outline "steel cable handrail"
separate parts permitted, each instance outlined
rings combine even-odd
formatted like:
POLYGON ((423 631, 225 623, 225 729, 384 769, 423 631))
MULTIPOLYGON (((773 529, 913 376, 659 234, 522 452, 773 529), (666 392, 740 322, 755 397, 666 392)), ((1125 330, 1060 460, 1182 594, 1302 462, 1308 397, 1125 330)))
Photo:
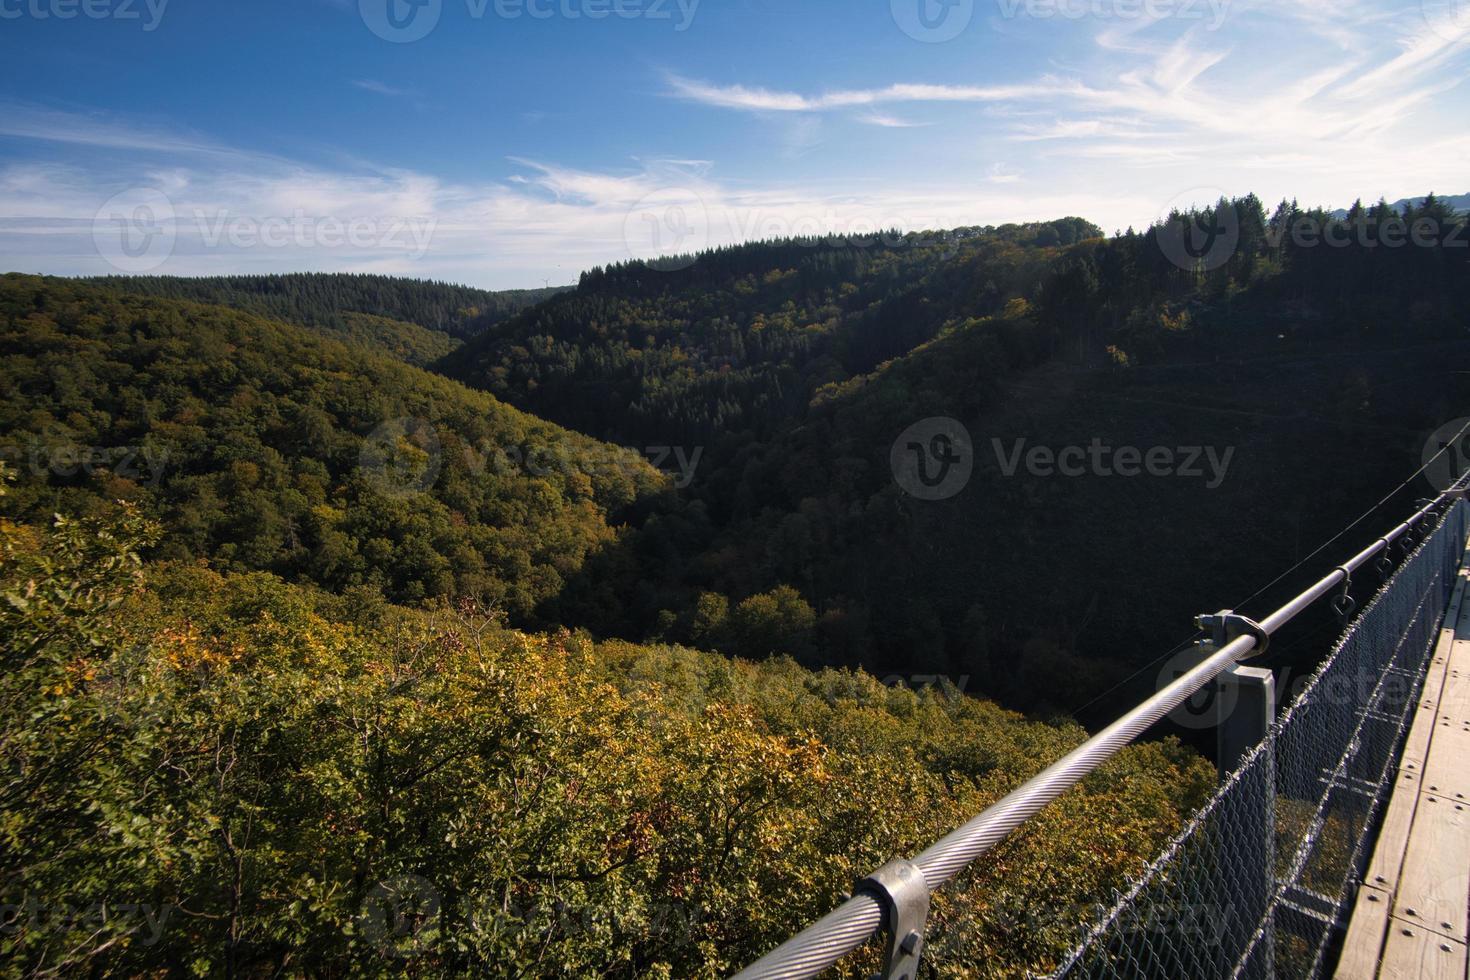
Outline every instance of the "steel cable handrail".
MULTIPOLYGON (((1238 636, 1068 754, 912 859, 921 872, 931 893, 945 883, 1101 765, 1259 645, 1256 635, 1238 636)), ((816 976, 859 948, 884 927, 884 909, 876 896, 862 891, 734 976, 733 980, 805 980, 816 976)), ((1268 638, 1376 555, 1384 551, 1442 503, 1465 496, 1468 474, 1396 527, 1257 623, 1268 638)))

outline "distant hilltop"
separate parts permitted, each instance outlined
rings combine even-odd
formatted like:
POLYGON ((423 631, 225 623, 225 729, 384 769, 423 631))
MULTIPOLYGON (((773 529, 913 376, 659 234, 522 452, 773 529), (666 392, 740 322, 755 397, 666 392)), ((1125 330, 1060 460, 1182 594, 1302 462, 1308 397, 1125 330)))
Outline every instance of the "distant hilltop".
MULTIPOLYGON (((1439 200, 1458 213, 1470 213, 1470 194, 1454 195, 1436 195, 1439 200)), ((1417 197, 1401 199, 1390 204, 1394 211, 1402 215, 1411 207, 1415 208, 1422 207, 1427 197, 1417 197)), ((1348 209, 1339 209, 1332 213, 1339 219, 1346 218, 1348 214, 1348 209)), ((1365 206, 1372 207, 1369 203, 1365 201, 1365 206)))

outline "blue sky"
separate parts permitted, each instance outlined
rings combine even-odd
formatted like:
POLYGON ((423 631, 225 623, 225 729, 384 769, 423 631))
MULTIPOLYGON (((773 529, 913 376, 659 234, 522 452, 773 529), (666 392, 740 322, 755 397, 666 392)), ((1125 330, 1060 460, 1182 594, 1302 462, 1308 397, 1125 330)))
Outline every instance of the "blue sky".
POLYGON ((1109 230, 1146 223, 1170 207, 1248 191, 1340 207, 1353 199, 1470 192, 1469 0, 439 0, 0 0, 0 269, 65 274, 135 271, 186 274, 342 269, 441 278, 495 288, 570 282, 586 266, 671 250, 785 233, 931 228, 1081 214, 1109 230))

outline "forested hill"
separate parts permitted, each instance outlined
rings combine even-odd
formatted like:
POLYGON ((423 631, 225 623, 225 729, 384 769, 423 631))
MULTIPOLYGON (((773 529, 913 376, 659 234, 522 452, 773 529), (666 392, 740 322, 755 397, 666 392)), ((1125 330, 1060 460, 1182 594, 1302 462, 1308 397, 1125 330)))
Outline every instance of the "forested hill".
MULTIPOLYGON (((512 632, 472 601, 432 612, 391 607, 355 591, 337 597, 258 573, 224 575, 191 562, 136 561, 158 529, 129 511, 42 527, 9 521, 6 466, 0 467, 0 773, 0 871, 16 895, 67 895, 67 909, 108 909, 108 915, 54 913, 43 930, 18 917, 0 939, 5 976, 550 976, 626 978, 727 976, 834 904, 855 879, 896 852, 911 853, 990 804, 1082 741, 1081 726, 1031 721, 945 687, 914 693, 850 671, 807 672, 780 658, 753 665, 687 649, 592 642, 585 634, 512 632), (387 921, 373 911, 384 894, 404 896, 387 921)), ((1076 940, 1087 910, 1102 907, 1178 832, 1214 782, 1205 761, 1169 741, 1127 747, 1099 773, 933 898, 925 959, 964 976, 978 963, 998 977, 1049 971, 1076 940)))
POLYGON ((619 513, 640 497, 659 492, 665 480, 641 458, 529 416, 486 395, 360 346, 340 343, 303 328, 217 305, 148 297, 75 281, 7 275, 0 280, 0 422, 6 456, 20 476, 12 501, 27 518, 94 512, 114 498, 135 500, 168 528, 158 557, 207 557, 222 569, 265 570, 337 591, 363 585, 400 601, 468 596, 521 617, 557 591, 591 551, 613 540, 619 513))
POLYGON ((484 331, 521 310, 563 291, 559 288, 488 291, 448 283, 364 274, 305 273, 301 274, 190 278, 172 277, 116 276, 91 280, 104 287, 142 294, 220 304, 307 326, 349 341, 379 347, 411 363, 424 365, 451 351, 461 341, 484 331))
MULTIPOLYGON (((1338 229, 1347 245, 1329 247, 1321 236, 1329 215, 1283 206, 1270 214, 1252 196, 1228 203, 1229 214, 1180 217, 1237 228, 1238 248, 1187 269, 1170 260, 1172 225, 994 262, 989 248, 943 258, 902 297, 900 323, 922 322, 931 338, 865 375, 823 387, 773 436, 700 470, 678 511, 649 524, 625 550, 618 574, 604 555, 583 581, 593 596, 563 615, 576 620, 614 607, 624 619, 600 621, 605 630, 678 638, 749 655, 775 647, 815 662, 861 664, 882 675, 943 674, 1018 705, 1075 708, 1185 637, 1197 605, 1236 603, 1348 523, 1416 468, 1429 435, 1470 403, 1463 363, 1470 352, 1470 257, 1463 222, 1443 212, 1437 238, 1422 245, 1386 245, 1397 233, 1385 206, 1338 229), (931 418, 952 418, 967 427, 975 471, 943 500, 920 500, 896 483, 891 456, 907 427, 931 418), (1167 452, 1171 465, 1160 477, 1119 475, 1109 457, 1071 476, 1016 456, 1094 444, 1167 452), (605 593, 618 580, 638 583, 618 602, 605 593)), ((1401 507, 1433 488, 1421 482, 1393 502, 1401 507)))
MULTIPOLYGON (((143 894, 182 912, 155 948, 72 923, 0 938, 0 949, 32 973, 374 973, 401 951, 427 976, 517 972, 623 976, 725 975, 822 912, 866 868, 929 843, 1077 744, 1083 730, 1057 715, 1109 696, 1103 715, 1140 693, 1112 688, 1130 675, 1150 690, 1195 613, 1242 605, 1241 599, 1354 519, 1417 466, 1431 434, 1470 405, 1470 258, 1464 222, 1437 200, 1400 217, 1385 202, 1342 218, 1246 198, 1111 239, 1080 220, 887 238, 761 243, 664 264, 594 269, 577 287, 484 328, 438 362, 461 381, 407 364, 484 322, 454 289, 344 277, 286 277, 259 289, 175 280, 0 279, 0 704, 10 794, 0 800, 5 872, 26 895, 64 895, 79 907, 143 894), (405 882, 434 899, 433 935, 372 936, 363 903, 405 882), (601 439, 682 450, 683 484, 601 439), (920 484, 902 464, 918 450, 927 476, 920 484), (505 622, 557 627, 542 636, 505 629, 505 622), (186 287, 243 308, 176 297, 186 287), (1423 220, 1436 231, 1411 243, 1406 228, 1423 220), (1182 249, 1185 226, 1215 229, 1182 249), (989 698, 1044 717, 1025 722, 989 698)), ((929 962, 1008 975, 1050 972, 1092 903, 1104 906, 1185 822, 1210 782, 1204 762, 1169 741, 1132 747, 936 898, 929 962)), ((1340 624, 1306 617, 1272 639, 1272 667, 1321 652, 1340 624)), ((1302 572, 1314 577, 1434 487, 1423 482, 1302 572)))
MULTIPOLYGON (((1462 413, 1470 285, 1464 220, 1437 198, 1401 217, 1385 201, 1341 219, 1284 202, 1271 213, 1253 195, 1112 239, 1081 219, 907 235, 752 243, 652 266, 637 261, 588 271, 578 287, 504 318, 435 362, 447 378, 400 364, 368 338, 343 346, 304 329, 215 306, 141 297, 137 288, 180 289, 186 280, 118 280, 91 287, 13 277, 7 282, 7 424, 18 445, 164 446, 176 463, 159 477, 115 484, 170 518, 169 555, 207 555, 227 569, 261 568, 335 589, 366 583, 401 601, 468 593, 524 616, 637 640, 670 639, 755 658, 788 652, 810 663, 862 665, 884 674, 944 674, 1020 706, 1070 706, 1178 640, 1201 598, 1223 605, 1270 579, 1412 472, 1429 432, 1462 413), (895 480, 891 457, 908 427, 938 417, 961 422, 973 447, 973 474, 943 500, 920 500, 895 480), (356 461, 375 426, 399 417, 431 419, 436 455, 423 432, 389 433, 393 445, 443 462, 413 500, 373 492, 356 461), (672 496, 647 466, 539 465, 512 479, 488 465, 496 446, 599 459, 607 447, 510 410, 495 398, 599 440, 673 453, 685 479, 672 496), (1104 461, 1070 477, 1014 462, 1034 448, 1047 453, 1094 445, 1167 452, 1185 472, 1148 480, 1117 475, 1104 461), (1189 257, 1183 229, 1217 227, 1224 250, 1189 257), (1408 227, 1427 221, 1433 239, 1410 242, 1408 227)), ((363 306, 351 316, 429 316, 473 295, 369 278, 305 276, 270 280, 269 304, 300 283, 292 308, 327 317, 337 302, 363 306)), ((34 515, 111 496, 118 474, 104 467, 91 477, 33 473, 17 495, 34 515)))
POLYGON ((997 312, 1006 297, 998 283, 1038 281, 1053 249, 1103 234, 1081 218, 1049 222, 856 239, 807 239, 760 243, 713 250, 666 268, 635 262, 590 270, 575 291, 541 303, 474 339, 439 362, 438 370, 544 417, 606 439, 637 445, 701 445, 711 453, 767 438, 802 412, 815 389, 867 371, 929 339, 959 310, 976 317, 997 312))

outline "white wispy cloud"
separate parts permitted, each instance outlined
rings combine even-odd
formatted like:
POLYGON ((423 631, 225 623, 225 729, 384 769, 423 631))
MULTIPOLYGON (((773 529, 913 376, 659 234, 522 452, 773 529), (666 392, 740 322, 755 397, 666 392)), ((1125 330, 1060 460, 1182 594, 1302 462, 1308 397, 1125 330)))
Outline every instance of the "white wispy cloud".
MULTIPOLYGON (((770 237, 832 233, 866 236, 891 228, 912 231, 1088 212, 1096 203, 1086 192, 1020 193, 1018 173, 995 165, 977 182, 840 186, 830 181, 765 183, 719 179, 710 160, 651 156, 608 171, 583 169, 531 158, 510 158, 518 173, 500 181, 456 182, 410 170, 361 164, 340 170, 222 148, 187 158, 174 153, 0 165, 0 269, 71 274, 112 273, 94 238, 94 223, 114 194, 159 191, 168 201, 176 243, 157 273, 190 275, 317 270, 373 272, 452 279, 495 288, 568 281, 590 266, 662 254, 662 242, 647 236, 678 217, 679 246, 695 249, 770 237), (240 224, 255 229, 274 221, 307 228, 305 237, 272 245, 232 243, 229 230, 240 224), (383 231, 402 224, 424 235, 423 243, 403 234, 354 245, 329 239, 320 229, 358 226, 383 231)), ((86 142, 89 118, 53 119, 86 142)), ((1118 206, 1135 212, 1144 202, 1122 196, 1118 206)), ((124 123, 100 121, 105 132, 124 123)), ((160 134, 170 148, 180 140, 160 134)))
MULTIPOLYGON (((738 84, 717 84, 673 74, 667 76, 669 95, 711 107, 756 113, 827 113, 856 107, 937 104, 995 106, 1021 118, 1003 136, 1014 141, 1071 141, 1081 157, 1147 157, 1146 153, 1118 142, 1149 137, 1167 145, 1155 152, 1162 158, 1181 159, 1196 156, 1182 144, 1204 144, 1225 136, 1235 140, 1242 155, 1292 143, 1382 139, 1416 110, 1463 83, 1470 26, 1460 35, 1435 28, 1413 9, 1385 22, 1383 12, 1369 5, 1335 0, 1283 0, 1272 24, 1278 32, 1284 16, 1330 38, 1339 38, 1346 54, 1316 54, 1309 43, 1295 45, 1293 60, 1263 67, 1255 61, 1238 71, 1231 68, 1238 49, 1234 38, 1193 27, 1165 40, 1149 33, 1161 19, 1106 24, 1094 37, 1102 62, 1090 70, 990 85, 939 84, 909 81, 868 88, 805 93, 738 84), (1050 110, 1050 122, 1024 120, 1024 109, 1050 110), (1370 28, 1387 37, 1370 44, 1370 28)), ((1241 18, 1265 16, 1265 5, 1247 1, 1238 13, 1241 18)))
POLYGON ((876 112, 862 113, 856 117, 859 121, 869 125, 885 128, 905 129, 912 128, 922 128, 930 123, 910 121, 888 114, 876 112))
POLYGON ((45 142, 109 149, 142 150, 186 155, 233 156, 237 151, 204 137, 143 122, 121 122, 102 116, 92 116, 9 100, 0 100, 0 136, 45 142))
MULTIPOLYGON (((1086 32, 1091 48, 1030 78, 978 64, 971 79, 937 81, 911 77, 860 87, 785 89, 747 78, 725 83, 667 73, 662 94, 716 112, 745 114, 766 137, 775 167, 732 173, 696 142, 660 155, 572 167, 541 155, 508 157, 510 177, 468 180, 337 157, 329 165, 275 156, 148 120, 74 112, 22 102, 0 103, 0 138, 26 149, 0 168, 0 269, 83 273, 109 271, 92 240, 92 221, 109 197, 132 187, 162 191, 177 214, 178 245, 161 272, 197 274, 250 270, 333 269, 449 278, 493 287, 569 281, 585 267, 649 254, 670 242, 695 247, 789 234, 859 233, 893 226, 908 230, 1083 215, 1110 229, 1144 224, 1177 194, 1197 188, 1202 204, 1223 192, 1301 197, 1306 205, 1464 190, 1470 137, 1460 129, 1470 37, 1425 18, 1414 0, 1234 0, 1228 30, 1213 32, 1158 19, 1054 26, 1086 32), (207 244, 196 216, 259 220, 285 216, 365 222, 407 220, 434 231, 422 252, 390 243, 356 247, 294 242, 267 249, 207 244), (871 144, 907 150, 901 169, 828 166, 871 144)), ((364 78, 346 83, 376 95, 412 96, 388 83, 364 78)))
POLYGON ((372 79, 356 79, 351 82, 352 86, 365 91, 389 97, 401 97, 411 94, 406 90, 372 79))
POLYGON ((898 103, 928 102, 941 103, 975 103, 1012 101, 1070 94, 1074 89, 1064 84, 1045 81, 1032 85, 968 86, 918 83, 903 83, 875 89, 838 90, 812 95, 735 85, 720 86, 671 74, 668 78, 671 94, 687 100, 715 107, 758 112, 815 112, 898 103))

